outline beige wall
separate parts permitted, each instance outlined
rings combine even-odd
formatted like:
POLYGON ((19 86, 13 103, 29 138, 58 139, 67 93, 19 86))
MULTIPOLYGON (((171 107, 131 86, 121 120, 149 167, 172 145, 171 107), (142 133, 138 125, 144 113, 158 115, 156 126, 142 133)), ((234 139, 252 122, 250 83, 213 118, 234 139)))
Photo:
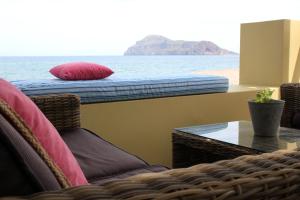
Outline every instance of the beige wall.
POLYGON ((259 85, 269 85, 271 86, 280 84, 282 77, 282 68, 283 58, 282 54, 283 50, 283 45, 284 25, 286 22, 285 20, 281 21, 276 21, 253 23, 241 24, 240 47, 240 84, 259 85))
POLYGON ((289 47, 290 45, 289 58, 290 62, 289 63, 290 67, 289 74, 289 82, 299 82, 300 80, 300 21, 291 21, 290 24, 290 40, 289 47))
POLYGON ((299 69, 295 68, 296 64, 300 65, 299 57, 300 37, 300 21, 290 20, 278 20, 272 21, 242 24, 241 26, 240 61, 240 84, 274 86, 278 86, 284 82, 298 81, 300 77, 300 73, 299 69))
POLYGON ((126 150, 139 156, 152 164, 159 164, 171 166, 172 155, 171 150, 171 133, 173 128, 201 124, 230 121, 244 119, 249 119, 247 100, 254 97, 256 92, 256 88, 241 87, 231 88, 229 93, 223 93, 162 98, 142 100, 82 105, 82 125, 98 133, 104 138, 126 150))

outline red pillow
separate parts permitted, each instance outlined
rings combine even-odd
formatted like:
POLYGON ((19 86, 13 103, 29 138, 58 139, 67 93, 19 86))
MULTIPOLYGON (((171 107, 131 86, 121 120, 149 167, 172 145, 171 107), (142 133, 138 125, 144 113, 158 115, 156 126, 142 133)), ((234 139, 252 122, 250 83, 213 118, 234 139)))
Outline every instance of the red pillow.
POLYGON ((14 126, 21 130, 22 135, 36 150, 52 170, 57 177, 63 187, 83 185, 88 183, 77 161, 67 146, 64 142, 55 128, 51 123, 33 102, 19 90, 14 86, 8 82, 0 78, 0 99, 1 111, 4 116, 8 117, 14 126), (63 176, 62 181, 59 180, 61 173, 63 176))
POLYGON ((105 66, 93 63, 83 62, 76 62, 72 63, 68 63, 56 66, 50 70, 50 73, 55 76, 61 79, 66 80, 90 80, 103 79, 113 74, 113 71, 109 68, 105 66))

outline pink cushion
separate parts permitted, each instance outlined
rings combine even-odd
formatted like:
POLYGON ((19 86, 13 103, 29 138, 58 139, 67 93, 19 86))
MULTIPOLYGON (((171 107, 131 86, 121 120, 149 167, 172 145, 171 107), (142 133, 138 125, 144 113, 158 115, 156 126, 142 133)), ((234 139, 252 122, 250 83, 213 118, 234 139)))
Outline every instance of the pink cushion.
POLYGON ((64 142, 55 128, 29 97, 26 96, 19 90, 14 86, 8 82, 0 78, 0 99, 4 101, 18 116, 22 120, 24 121, 27 127, 31 130, 32 134, 36 137, 40 144, 48 154, 48 155, 60 169, 68 180, 71 186, 83 185, 88 183, 77 161, 73 155, 70 150, 64 142))
POLYGON ((91 80, 102 79, 107 77, 114 73, 113 72, 110 68, 109 68, 105 66, 93 63, 83 62, 76 62, 72 63, 68 63, 56 66, 50 70, 50 73, 55 76, 61 79, 66 80, 91 80))

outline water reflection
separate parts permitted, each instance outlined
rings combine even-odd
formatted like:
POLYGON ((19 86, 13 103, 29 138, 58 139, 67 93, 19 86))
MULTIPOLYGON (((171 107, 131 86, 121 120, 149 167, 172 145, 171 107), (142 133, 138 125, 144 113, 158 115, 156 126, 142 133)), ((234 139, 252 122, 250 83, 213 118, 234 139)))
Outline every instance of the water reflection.
POLYGON ((259 150, 264 149, 264 151, 269 152, 269 151, 273 151, 273 149, 276 149, 285 148, 286 144, 279 140, 279 137, 269 137, 253 136, 251 148, 259 150))
POLYGON ((300 131, 292 129, 284 128, 281 127, 277 136, 271 137, 266 137, 256 136, 255 137, 253 128, 251 122, 243 121, 238 122, 239 128, 239 144, 243 146, 252 148, 261 151, 266 152, 270 152, 278 150, 289 150, 298 149, 300 146, 300 131))

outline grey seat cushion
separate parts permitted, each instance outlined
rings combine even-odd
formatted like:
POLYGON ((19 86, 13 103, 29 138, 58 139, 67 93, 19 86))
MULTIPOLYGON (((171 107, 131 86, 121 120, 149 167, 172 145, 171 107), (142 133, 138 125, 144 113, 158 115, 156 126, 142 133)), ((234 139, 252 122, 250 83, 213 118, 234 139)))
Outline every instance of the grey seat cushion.
POLYGON ((27 142, 11 124, 0 114, 0 183, 0 196, 13 195, 24 195, 31 194, 36 192, 61 189, 59 184, 52 172, 31 146, 27 142))
MULTIPOLYGON (((34 150, 12 125, 0 114, 0 196, 21 195, 26 195, 38 192, 52 190, 59 190, 61 187, 50 169, 34 150)), ((90 131, 78 128, 73 130, 66 131, 61 133, 62 137, 71 150, 78 161, 85 175, 90 183, 95 184, 101 184, 108 181, 116 179, 125 178, 136 174, 148 172, 153 172, 165 170, 166 168, 158 166, 151 166, 137 157, 126 152, 106 141, 90 131)))
MULTIPOLYGON (((90 183, 97 182, 101 180, 108 179, 113 177, 118 176, 122 177, 122 175, 131 172, 148 172, 151 167, 144 161, 139 158, 124 151, 103 139, 90 131, 78 128, 73 130, 67 131, 61 133, 62 137, 73 153, 77 160, 86 177, 90 183)), ((161 170, 167 168, 160 167, 161 170)))
POLYGON ((116 180, 122 179, 139 174, 146 173, 160 172, 163 171, 167 170, 167 168, 163 166, 153 165, 151 166, 150 166, 138 169, 128 171, 124 172, 122 172, 119 174, 115 174, 112 176, 103 177, 96 179, 98 180, 94 180, 90 183, 97 185, 101 185, 108 182, 116 180))

